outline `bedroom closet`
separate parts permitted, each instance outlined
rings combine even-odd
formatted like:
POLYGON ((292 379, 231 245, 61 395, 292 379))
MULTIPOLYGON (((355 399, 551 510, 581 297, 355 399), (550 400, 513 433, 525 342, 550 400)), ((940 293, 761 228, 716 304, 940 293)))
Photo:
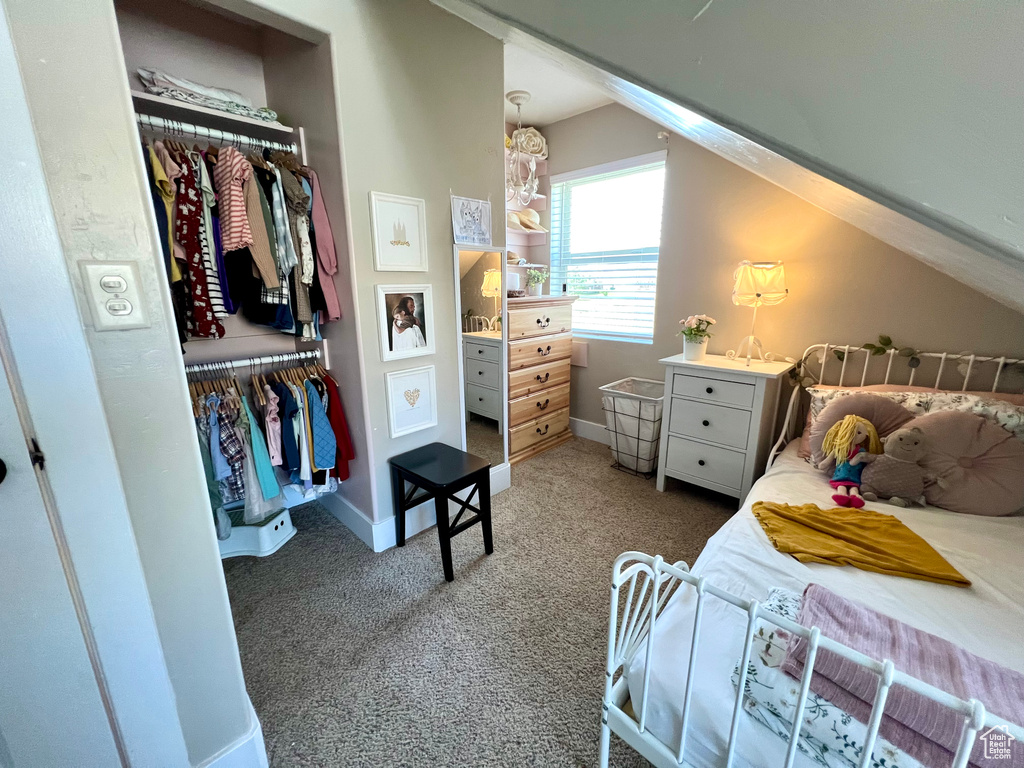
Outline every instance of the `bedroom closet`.
MULTIPOLYGON (((357 354, 352 331, 345 328, 343 305, 351 303, 345 236, 333 75, 326 43, 316 44, 246 20, 185 3, 126 0, 115 4, 121 42, 166 274, 165 288, 171 299, 222 557, 273 554, 296 533, 288 509, 336 491, 350 476, 349 462, 355 457, 346 411, 354 410, 345 393, 358 393, 358 380, 337 371, 357 354)), ((97 314, 131 314, 130 275, 89 275, 106 294, 97 314)))

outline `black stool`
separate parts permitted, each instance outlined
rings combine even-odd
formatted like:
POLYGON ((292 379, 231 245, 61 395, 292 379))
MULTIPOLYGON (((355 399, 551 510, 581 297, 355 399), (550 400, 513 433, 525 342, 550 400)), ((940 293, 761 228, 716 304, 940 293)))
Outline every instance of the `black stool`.
POLYGON ((493 553, 490 493, 490 463, 483 459, 442 443, 433 443, 390 458, 392 491, 397 530, 397 546, 405 545, 405 512, 431 498, 435 506, 438 536, 445 579, 450 582, 454 580, 450 539, 480 521, 482 527, 485 553, 493 553), (449 499, 461 507, 450 522, 448 515, 449 499), (472 488, 465 501, 457 498, 454 494, 467 488, 472 488), (476 514, 472 518, 459 522, 467 508, 476 514), (469 504, 475 492, 479 495, 479 508, 469 504), (406 482, 412 485, 406 490, 406 482))

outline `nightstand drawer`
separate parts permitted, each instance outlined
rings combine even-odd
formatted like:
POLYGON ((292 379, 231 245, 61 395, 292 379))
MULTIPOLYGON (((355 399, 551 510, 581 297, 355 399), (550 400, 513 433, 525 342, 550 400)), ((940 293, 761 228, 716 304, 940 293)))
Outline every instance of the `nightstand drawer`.
POLYGON ((473 360, 466 360, 465 380, 467 385, 474 384, 494 389, 500 388, 500 366, 497 362, 492 362, 473 360))
POLYGON ((560 359, 570 358, 572 351, 572 336, 567 334, 530 340, 518 341, 509 343, 509 369, 512 371, 535 365, 560 359))
POLYGON ((570 400, 570 384, 565 384, 538 392, 536 395, 523 397, 509 401, 509 424, 513 427, 569 406, 570 400))
POLYGON ((466 384, 466 393, 467 408, 473 412, 499 419, 501 412, 501 392, 497 389, 491 389, 472 384, 466 384))
POLYGON ((568 383, 570 379, 570 362, 567 358, 560 361, 535 366, 511 372, 509 376, 509 398, 513 399, 536 393, 542 390, 563 384, 568 383))
POLYGON ((730 489, 740 489, 742 485, 745 457, 744 453, 705 444, 669 435, 666 468, 673 473, 689 475, 699 480, 705 480, 730 489))
POLYGON ((680 374, 675 374, 673 379, 672 394, 681 396, 694 398, 749 408, 753 406, 755 386, 751 384, 680 374))
POLYGON ((483 344, 466 340, 464 344, 465 359, 468 361, 475 360, 480 360, 492 362, 500 362, 501 352, 501 345, 489 344, 483 344))
POLYGON ((670 411, 669 432, 741 449, 746 449, 749 432, 751 411, 679 398, 673 398, 670 411))

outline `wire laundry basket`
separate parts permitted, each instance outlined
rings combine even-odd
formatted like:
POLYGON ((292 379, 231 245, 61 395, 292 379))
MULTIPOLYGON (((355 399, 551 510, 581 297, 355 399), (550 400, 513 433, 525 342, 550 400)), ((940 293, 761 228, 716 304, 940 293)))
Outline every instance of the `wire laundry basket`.
POLYGON ((604 394, 602 399, 610 445, 614 460, 613 467, 627 473, 648 478, 656 474, 664 394, 664 382, 634 377, 630 377, 599 387, 604 394))

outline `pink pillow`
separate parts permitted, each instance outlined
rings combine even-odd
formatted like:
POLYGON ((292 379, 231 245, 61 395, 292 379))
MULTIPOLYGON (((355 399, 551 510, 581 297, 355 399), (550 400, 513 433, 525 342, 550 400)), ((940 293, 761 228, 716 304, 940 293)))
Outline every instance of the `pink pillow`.
POLYGON ((927 473, 938 479, 926 483, 925 496, 928 503, 951 511, 984 516, 1004 516, 1013 514, 1024 507, 1024 445, 1010 433, 976 414, 958 411, 938 411, 914 418, 904 426, 918 428, 924 433, 929 449, 921 463, 927 473))
MULTIPOLYGON (((956 392, 956 390, 943 390, 927 387, 893 384, 884 384, 868 385, 861 387, 841 387, 833 385, 815 384, 814 389, 843 389, 852 392, 925 392, 929 393, 956 392)), ((1019 394, 983 391, 968 391, 963 393, 1005 402, 1018 406, 1024 407, 1024 394, 1019 394)), ((809 409, 800 439, 798 454, 800 458, 808 459, 812 457, 810 431, 812 424, 812 417, 809 409)))
POLYGON ((811 461, 816 466, 825 458, 822 449, 823 440, 827 431, 836 423, 848 415, 857 415, 871 422, 880 437, 884 437, 913 420, 913 414, 892 400, 865 392, 859 392, 835 399, 823 408, 809 430, 811 461))

